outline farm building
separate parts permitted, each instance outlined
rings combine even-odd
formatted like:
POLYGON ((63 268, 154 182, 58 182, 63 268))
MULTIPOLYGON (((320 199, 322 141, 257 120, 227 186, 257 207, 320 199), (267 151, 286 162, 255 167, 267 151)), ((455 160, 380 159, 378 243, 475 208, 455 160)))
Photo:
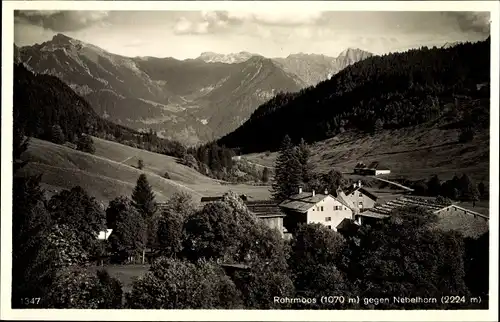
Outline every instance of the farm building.
POLYGON ((373 175, 377 176, 379 175, 390 174, 391 172, 389 168, 375 161, 376 162, 373 162, 368 166, 361 162, 356 165, 354 169, 354 173, 356 174, 365 175, 373 175))
POLYGON ((460 232, 466 237, 471 237, 475 238, 489 230, 489 217, 454 204, 446 206, 438 204, 430 200, 424 200, 420 198, 405 196, 399 198, 365 211, 355 215, 357 223, 361 225, 374 221, 388 218, 390 214, 395 208, 407 206, 418 206, 428 210, 437 215, 439 219, 436 228, 447 230, 455 230, 460 232))
POLYGON ((361 211, 365 209, 373 208, 377 202, 379 198, 373 193, 368 190, 362 186, 361 181, 359 181, 349 188, 344 191, 338 191, 338 197, 344 200, 356 213, 361 211))
POLYGON ((317 193, 313 190, 312 192, 304 192, 299 188, 298 194, 291 196, 278 205, 286 215, 284 219, 284 226, 288 231, 292 233, 300 223, 319 223, 324 225, 331 229, 336 230, 343 220, 353 218, 353 211, 347 203, 341 199, 332 196, 326 190, 323 194, 317 193))
POLYGON ((278 229, 283 238, 286 232, 284 228, 283 221, 285 214, 281 210, 279 206, 276 202, 269 200, 255 200, 253 201, 246 201, 245 203, 249 211, 257 217, 261 221, 269 227, 273 229, 278 229))

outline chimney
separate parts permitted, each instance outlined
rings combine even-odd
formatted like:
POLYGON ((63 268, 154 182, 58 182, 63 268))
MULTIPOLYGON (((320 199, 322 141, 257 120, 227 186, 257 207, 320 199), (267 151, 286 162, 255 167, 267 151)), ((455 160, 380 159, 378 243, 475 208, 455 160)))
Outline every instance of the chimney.
POLYGON ((301 188, 300 186, 298 191, 300 195, 302 192, 302 187, 301 188))
POLYGON ((353 185, 353 188, 356 188, 357 184, 355 182, 353 185))
POLYGON ((312 190, 312 195, 314 198, 315 194, 315 190, 312 190))
POLYGON ((358 187, 361 187, 361 180, 358 180, 358 187))
POLYGON ((324 194, 327 195, 328 195, 328 189, 325 189, 324 194))

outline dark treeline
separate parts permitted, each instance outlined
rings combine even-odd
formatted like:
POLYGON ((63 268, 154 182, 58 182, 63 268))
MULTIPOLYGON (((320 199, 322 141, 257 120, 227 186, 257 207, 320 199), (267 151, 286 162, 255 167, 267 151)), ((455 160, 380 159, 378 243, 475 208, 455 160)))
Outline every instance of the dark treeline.
POLYGON ((322 140, 349 129, 371 132, 386 128, 391 129, 412 126, 443 117, 456 126, 464 129, 463 141, 469 139, 476 127, 485 128, 489 124, 489 104, 490 42, 489 37, 486 41, 460 44, 454 47, 445 49, 424 47, 417 50, 372 57, 347 67, 330 79, 296 93, 282 93, 259 107, 241 127, 217 141, 231 148, 240 148, 242 153, 261 152, 268 150, 274 151, 278 149, 285 134, 289 135, 294 143, 303 137, 308 143, 322 140))
POLYGON ((435 197, 439 196, 448 198, 452 200, 463 201, 472 201, 472 202, 489 199, 489 191, 488 187, 484 182, 480 182, 477 184, 466 174, 462 174, 462 176, 455 175, 451 180, 441 181, 436 174, 427 180, 421 180, 413 182, 405 179, 401 180, 396 180, 414 189, 415 195, 426 196, 431 196, 435 197))

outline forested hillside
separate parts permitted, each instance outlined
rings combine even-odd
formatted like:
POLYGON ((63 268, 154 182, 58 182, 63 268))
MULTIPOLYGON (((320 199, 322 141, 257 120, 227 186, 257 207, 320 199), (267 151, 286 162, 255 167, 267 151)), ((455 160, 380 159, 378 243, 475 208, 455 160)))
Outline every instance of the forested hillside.
POLYGON ((152 132, 142 133, 114 123, 100 117, 86 100, 74 92, 71 88, 56 77, 44 74, 35 74, 27 69, 23 64, 14 64, 14 126, 17 131, 21 131, 25 135, 52 141, 60 144, 66 142, 76 143, 82 133, 93 135, 155 152, 171 155, 178 156, 186 149, 177 142, 159 138, 152 132))
POLYGON ((259 152, 277 149, 283 137, 287 133, 295 143, 302 138, 310 142, 322 140, 349 129, 370 132, 383 129, 394 129, 412 126, 441 118, 450 126, 455 126, 470 131, 489 127, 490 38, 484 41, 476 43, 465 43, 449 48, 428 48, 367 58, 343 70, 330 79, 296 93, 286 93, 280 94, 259 107, 252 115, 250 119, 235 131, 221 138, 217 143, 233 148, 237 148, 243 153, 259 152))

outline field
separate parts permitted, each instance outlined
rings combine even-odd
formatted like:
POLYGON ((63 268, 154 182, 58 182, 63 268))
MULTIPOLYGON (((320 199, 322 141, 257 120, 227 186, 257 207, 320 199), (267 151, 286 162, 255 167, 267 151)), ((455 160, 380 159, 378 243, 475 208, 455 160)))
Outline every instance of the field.
POLYGON ((43 173, 42 181, 50 194, 79 185, 101 202, 106 203, 119 195, 130 196, 140 174, 145 173, 156 195, 157 201, 165 201, 176 192, 185 192, 192 196, 195 202, 199 201, 201 196, 209 196, 220 195, 230 190, 240 194, 245 194, 255 199, 269 199, 269 187, 245 185, 223 185, 218 181, 202 175, 195 170, 178 163, 175 158, 134 148, 110 141, 94 138, 96 150, 94 155, 81 152, 68 147, 37 139, 31 139, 28 150, 23 154, 22 158, 31 162, 22 170, 20 175, 43 173), (139 159, 143 160, 145 166, 141 171, 136 167, 139 159), (164 172, 168 172, 170 179, 163 178, 164 172))
MULTIPOLYGON (((351 173, 356 163, 361 161, 368 165, 373 161, 378 161, 390 168, 391 173, 387 178, 405 177, 409 179, 427 179, 436 173, 442 181, 452 178, 455 174, 460 175, 465 172, 472 178, 477 181, 489 182, 489 133, 484 131, 477 134, 471 142, 465 143, 457 143, 459 134, 457 130, 443 129, 431 124, 409 129, 385 131, 372 136, 350 133, 344 133, 330 139, 313 144, 311 160, 318 171, 326 172, 333 168, 337 169, 345 173, 351 173)), ((277 153, 259 153, 242 156, 242 159, 265 166, 273 166, 277 153)))
POLYGON ((89 271, 96 271, 101 269, 105 269, 111 276, 118 279, 122 284, 124 293, 129 292, 131 289, 132 282, 137 278, 145 274, 149 269, 149 265, 136 265, 133 264, 129 265, 115 265, 95 266, 89 267, 89 271))

